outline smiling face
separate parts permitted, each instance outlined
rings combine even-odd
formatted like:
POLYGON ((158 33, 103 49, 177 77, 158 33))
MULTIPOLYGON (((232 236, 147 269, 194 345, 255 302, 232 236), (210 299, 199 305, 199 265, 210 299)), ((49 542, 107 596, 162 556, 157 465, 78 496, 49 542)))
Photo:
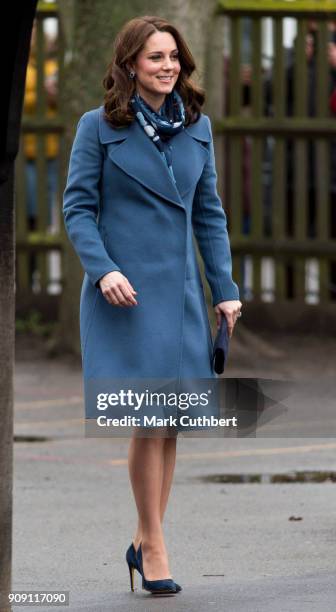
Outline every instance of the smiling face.
POLYGON ((164 102, 165 96, 173 90, 179 75, 181 69, 178 50, 174 37, 168 32, 158 32, 151 35, 147 40, 145 46, 138 54, 135 61, 130 67, 136 73, 135 80, 136 90, 154 110, 158 111, 164 102))

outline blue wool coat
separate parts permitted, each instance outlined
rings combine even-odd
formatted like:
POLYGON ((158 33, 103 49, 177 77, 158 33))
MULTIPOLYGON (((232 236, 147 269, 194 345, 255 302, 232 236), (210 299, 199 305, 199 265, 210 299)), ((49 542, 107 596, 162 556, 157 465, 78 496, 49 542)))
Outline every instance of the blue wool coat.
POLYGON ((80 300, 80 330, 84 379, 113 377, 136 378, 181 378, 216 377, 212 365, 212 340, 203 288, 195 251, 196 240, 205 265, 205 273, 210 286, 214 305, 224 300, 239 299, 239 291, 231 276, 231 256, 225 216, 216 188, 216 175, 211 125, 208 115, 201 114, 199 120, 170 139, 175 185, 164 159, 136 120, 129 127, 113 128, 104 120, 102 106, 86 113, 80 118, 71 153, 63 207, 66 230, 85 271, 80 300), (108 304, 97 283, 104 274, 117 270, 127 277, 137 293, 138 306, 122 307, 108 304))

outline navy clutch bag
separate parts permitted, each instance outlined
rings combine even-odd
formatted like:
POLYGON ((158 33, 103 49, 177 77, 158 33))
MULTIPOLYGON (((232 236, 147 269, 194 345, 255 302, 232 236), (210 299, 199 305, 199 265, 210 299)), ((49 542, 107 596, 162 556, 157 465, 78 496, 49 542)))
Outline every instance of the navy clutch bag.
POLYGON ((226 317, 223 314, 222 317, 221 324, 216 336, 213 349, 213 365, 214 371, 218 374, 222 374, 224 370, 226 360, 227 360, 229 348, 229 337, 226 317))

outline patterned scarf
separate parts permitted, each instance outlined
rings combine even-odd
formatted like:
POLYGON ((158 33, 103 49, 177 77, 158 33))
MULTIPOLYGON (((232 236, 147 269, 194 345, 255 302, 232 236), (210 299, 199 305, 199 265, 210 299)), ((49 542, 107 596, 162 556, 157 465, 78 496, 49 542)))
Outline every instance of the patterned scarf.
POLYGON ((185 112, 183 102, 181 96, 174 88, 171 93, 166 95, 164 103, 160 109, 160 113, 155 112, 140 95, 136 92, 131 99, 130 102, 137 119, 147 135, 157 147, 167 164, 174 182, 176 182, 173 172, 172 163, 172 153, 167 141, 171 137, 184 129, 185 117, 185 112))

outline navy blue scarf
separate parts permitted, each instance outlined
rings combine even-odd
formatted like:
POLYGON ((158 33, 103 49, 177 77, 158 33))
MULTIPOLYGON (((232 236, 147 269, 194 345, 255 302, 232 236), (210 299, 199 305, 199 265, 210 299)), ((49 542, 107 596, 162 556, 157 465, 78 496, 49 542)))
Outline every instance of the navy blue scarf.
POLYGON ((185 112, 183 102, 181 96, 174 88, 171 93, 166 95, 164 103, 161 108, 159 113, 153 110, 143 98, 136 92, 131 99, 130 102, 136 117, 146 134, 153 142, 157 147, 167 164, 174 182, 176 183, 172 167, 172 154, 168 144, 169 137, 170 138, 184 129, 185 117, 185 112))

